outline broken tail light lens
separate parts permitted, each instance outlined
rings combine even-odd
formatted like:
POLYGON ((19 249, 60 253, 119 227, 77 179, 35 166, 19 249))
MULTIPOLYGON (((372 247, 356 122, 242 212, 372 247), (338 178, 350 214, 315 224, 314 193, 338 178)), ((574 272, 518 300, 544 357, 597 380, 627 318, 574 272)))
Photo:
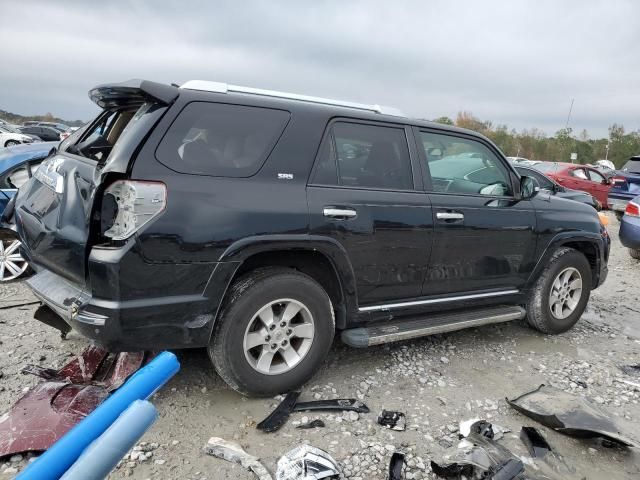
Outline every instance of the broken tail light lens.
POLYGON ((625 211, 625 215, 636 217, 640 217, 640 206, 632 201, 630 201, 627 205, 625 211))
POLYGON ((114 240, 124 240, 130 237, 144 226, 163 212, 166 206, 167 193, 165 183, 159 182, 124 180, 118 180, 109 186, 105 191, 104 196, 113 206, 115 202, 115 213, 112 224, 104 232, 104 236, 114 240), (108 196, 113 197, 108 200, 108 196))

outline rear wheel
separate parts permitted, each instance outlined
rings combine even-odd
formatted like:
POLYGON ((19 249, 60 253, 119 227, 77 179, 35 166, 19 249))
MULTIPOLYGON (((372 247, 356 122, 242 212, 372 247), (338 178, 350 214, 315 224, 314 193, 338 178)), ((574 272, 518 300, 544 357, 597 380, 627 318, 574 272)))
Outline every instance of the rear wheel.
POLYGON ((14 280, 22 276, 28 270, 28 263, 21 255, 19 251, 20 241, 14 238, 7 238, 3 239, 0 239, 0 282, 6 282, 14 280))
POLYGON ((621 221, 623 216, 624 216, 624 212, 616 210, 615 213, 616 219, 619 221, 621 221))
POLYGON ((630 249, 632 248, 629 249, 629 253, 632 258, 640 260, 640 249, 630 249))
POLYGON ((536 282, 527 304, 527 320, 530 325, 543 333, 552 334, 562 333, 568 330, 578 321, 585 309, 589 299, 591 288, 591 269, 588 261, 582 253, 570 248, 560 248, 553 255, 548 264, 536 282))
POLYGON ((219 319, 216 323, 208 351, 217 372, 232 388, 245 395, 264 396, 287 392, 301 386, 317 371, 326 357, 334 338, 335 326, 331 302, 323 288, 312 278, 294 270, 279 268, 267 268, 254 271, 239 279, 231 288, 219 319))

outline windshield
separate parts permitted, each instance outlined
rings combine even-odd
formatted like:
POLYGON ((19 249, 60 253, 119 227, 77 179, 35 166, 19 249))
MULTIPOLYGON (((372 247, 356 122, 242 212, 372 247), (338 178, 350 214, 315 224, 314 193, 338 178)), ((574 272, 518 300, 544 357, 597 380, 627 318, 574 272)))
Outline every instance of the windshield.
POLYGON ((640 174, 640 159, 630 159, 624 166, 622 170, 626 172, 632 173, 636 173, 640 174))

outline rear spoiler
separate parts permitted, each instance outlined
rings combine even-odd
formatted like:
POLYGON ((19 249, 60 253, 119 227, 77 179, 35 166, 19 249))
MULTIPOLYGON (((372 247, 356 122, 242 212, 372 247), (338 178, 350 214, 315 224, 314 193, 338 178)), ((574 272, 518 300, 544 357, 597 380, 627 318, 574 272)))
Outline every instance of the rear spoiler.
POLYGON ((95 87, 89 91, 89 98, 100 107, 104 109, 120 108, 125 107, 137 107, 149 101, 167 105, 173 102, 178 96, 180 92, 177 87, 145 80, 133 79, 120 83, 116 83, 100 85, 95 87))

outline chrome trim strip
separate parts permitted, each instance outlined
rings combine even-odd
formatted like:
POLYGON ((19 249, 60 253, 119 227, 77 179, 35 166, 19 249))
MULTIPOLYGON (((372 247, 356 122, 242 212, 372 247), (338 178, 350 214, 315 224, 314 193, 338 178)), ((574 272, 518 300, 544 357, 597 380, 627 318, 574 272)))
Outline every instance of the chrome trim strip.
POLYGON ((407 307, 413 306, 433 304, 481 298, 487 298, 499 296, 515 294, 519 293, 519 290, 515 289, 477 294, 462 295, 453 297, 437 298, 433 299, 412 301, 381 305, 362 307, 358 308, 358 312, 376 311, 407 307))

